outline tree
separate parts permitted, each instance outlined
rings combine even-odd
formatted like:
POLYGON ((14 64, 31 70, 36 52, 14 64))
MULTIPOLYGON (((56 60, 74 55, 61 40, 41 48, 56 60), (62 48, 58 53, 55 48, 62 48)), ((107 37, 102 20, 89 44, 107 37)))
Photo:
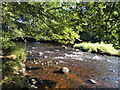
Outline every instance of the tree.
POLYGON ((3 12, 4 10, 3 19, 3 37, 6 37, 11 39, 15 39, 16 37, 20 37, 24 39, 24 37, 31 37, 40 40, 54 41, 62 43, 74 43, 75 39, 79 40, 80 36, 79 32, 81 31, 85 31, 92 35, 93 37, 98 38, 107 43, 112 43, 115 45, 119 45, 119 19, 120 8, 119 7, 119 2, 86 2, 88 3, 82 2, 78 2, 80 3, 74 2, 23 2, 19 3, 15 2, 11 2, 7 3, 3 3, 3 12))

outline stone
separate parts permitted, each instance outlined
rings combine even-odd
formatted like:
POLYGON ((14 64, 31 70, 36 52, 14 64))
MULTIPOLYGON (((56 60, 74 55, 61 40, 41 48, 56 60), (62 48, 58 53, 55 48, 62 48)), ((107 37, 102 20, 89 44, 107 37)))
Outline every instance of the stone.
POLYGON ((58 62, 61 63, 65 63, 67 62, 61 61, 58 62))
POLYGON ((44 56, 44 58, 49 58, 46 56, 44 56))
POLYGON ((35 79, 31 79, 32 82, 37 81, 35 79))
POLYGON ((43 65, 44 65, 44 63, 40 63, 43 65))
POLYGON ((100 57, 98 56, 94 56, 92 59, 100 60, 100 57))
POLYGON ((32 84, 36 84, 38 82, 34 79, 32 79, 31 78, 32 84))
POLYGON ((66 67, 62 67, 61 70, 63 73, 68 73, 69 71, 70 70, 66 67))
POLYGON ((18 75, 21 73, 16 73, 18 75))
POLYGON ((97 83, 95 80, 91 79, 89 81, 94 84, 98 84, 97 83))
POLYGON ((41 56, 44 54, 41 52, 39 52, 38 55, 41 56))
POLYGON ((36 82, 31 82, 34 84, 38 83, 35 81, 36 82))
POLYGON ((24 67, 25 67, 25 64, 21 63, 21 66, 24 67))
POLYGON ((29 54, 32 54, 32 51, 25 51, 29 54))
POLYGON ((115 72, 115 70, 111 69, 109 70, 107 71, 109 72, 115 72))
POLYGON ((31 85, 31 88, 39 88, 37 86, 33 85, 31 85))
POLYGON ((54 57, 54 59, 64 59, 66 57, 54 57))
POLYGON ((67 49, 67 47, 62 47, 65 49, 67 49))
POLYGON ((25 72, 27 70, 24 68, 22 68, 22 71, 25 72))
POLYGON ((32 49, 35 49, 35 47, 32 47, 32 49))
POLYGON ((61 50, 54 50, 58 52, 61 50))
POLYGON ((62 45, 63 50, 64 49, 66 49, 68 48, 64 45, 62 45))
POLYGON ((56 65, 60 63, 56 62, 56 65))
POLYGON ((35 64, 40 64, 37 62, 35 62, 35 64))
POLYGON ((55 67, 59 68, 61 67, 57 66, 55 67))
POLYGON ((19 73, 22 73, 24 71, 20 70, 19 69, 19 73))
POLYGON ((79 49, 74 49, 77 51, 79 51, 79 49))

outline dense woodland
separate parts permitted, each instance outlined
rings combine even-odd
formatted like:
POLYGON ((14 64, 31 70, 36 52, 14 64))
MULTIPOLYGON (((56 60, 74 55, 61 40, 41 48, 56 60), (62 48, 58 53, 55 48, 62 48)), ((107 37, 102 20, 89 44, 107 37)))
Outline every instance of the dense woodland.
POLYGON ((79 42, 85 41, 90 42, 99 42, 103 41, 105 43, 110 43, 114 44, 114 46, 118 48, 119 47, 120 37, 119 38, 120 32, 120 27, 119 29, 120 23, 120 2, 78 2, 80 3, 74 2, 18 2, 4 2, 6 3, 2 3, 3 15, 2 30, 2 34, 3 48, 7 48, 9 45, 13 45, 11 43, 7 43, 12 40, 20 38, 24 40, 25 42, 25 38, 33 38, 37 40, 38 41, 52 41, 66 44, 69 43, 74 44, 76 41, 79 42))

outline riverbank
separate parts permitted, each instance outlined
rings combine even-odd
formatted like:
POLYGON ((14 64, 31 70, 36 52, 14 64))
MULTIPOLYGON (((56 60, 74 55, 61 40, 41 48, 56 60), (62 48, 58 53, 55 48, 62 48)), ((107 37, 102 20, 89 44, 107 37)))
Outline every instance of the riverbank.
POLYGON ((79 49, 83 51, 94 53, 97 53, 105 55, 108 55, 111 56, 109 55, 116 56, 120 57, 120 50, 116 50, 113 46, 112 44, 96 43, 90 43, 84 42, 82 43, 78 43, 73 46, 75 48, 79 49))
POLYGON ((2 60, 2 78, 1 82, 2 86, 3 89, 12 88, 22 88, 26 87, 27 89, 28 85, 28 84, 23 74, 23 73, 25 70, 25 66, 24 62, 26 61, 26 55, 27 55, 25 51, 26 51, 25 45, 22 43, 20 43, 14 46, 9 47, 5 49, 3 49, 2 54, 2 56, 0 57, 2 60))

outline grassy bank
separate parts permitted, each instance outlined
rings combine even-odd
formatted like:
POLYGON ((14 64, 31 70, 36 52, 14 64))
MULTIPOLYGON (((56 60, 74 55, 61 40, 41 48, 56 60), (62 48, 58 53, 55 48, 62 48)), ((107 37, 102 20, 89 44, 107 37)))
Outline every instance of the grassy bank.
POLYGON ((102 54, 113 55, 120 56, 120 50, 116 50, 113 46, 112 44, 108 44, 100 43, 101 44, 97 43, 89 43, 83 42, 85 43, 79 43, 74 45, 73 47, 79 49, 83 50, 84 51, 98 53, 102 54))
POLYGON ((21 79, 22 73, 25 68, 24 63, 23 65, 23 61, 27 60, 26 59, 26 52, 25 54, 26 49, 27 48, 23 47, 24 46, 20 44, 15 46, 14 46, 6 48, 7 49, 3 49, 2 62, 2 83, 3 87, 8 87, 6 86, 10 84, 10 86, 15 85, 15 86, 19 86, 23 87, 21 86, 23 83, 23 79, 21 79))

